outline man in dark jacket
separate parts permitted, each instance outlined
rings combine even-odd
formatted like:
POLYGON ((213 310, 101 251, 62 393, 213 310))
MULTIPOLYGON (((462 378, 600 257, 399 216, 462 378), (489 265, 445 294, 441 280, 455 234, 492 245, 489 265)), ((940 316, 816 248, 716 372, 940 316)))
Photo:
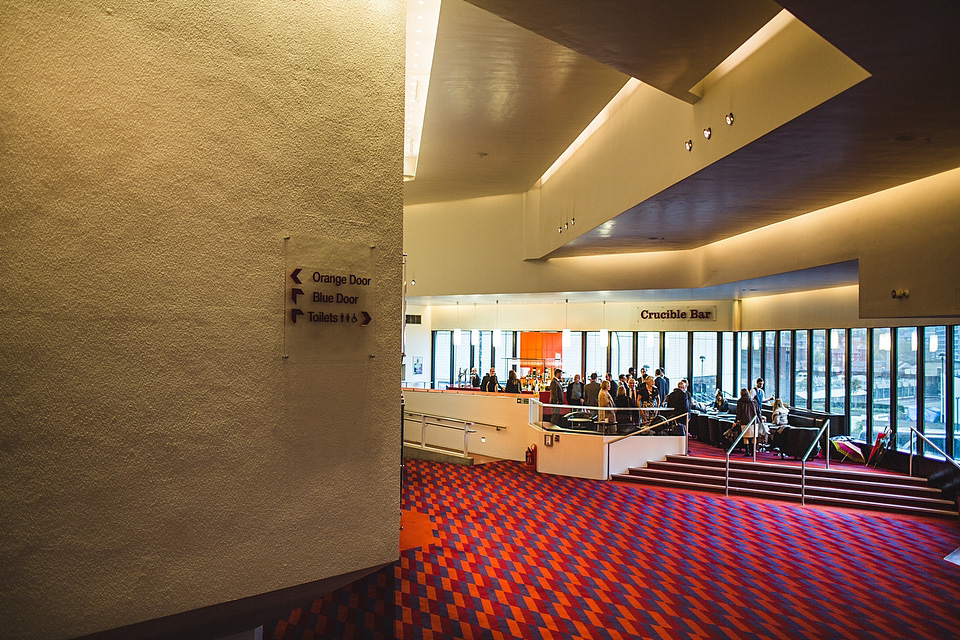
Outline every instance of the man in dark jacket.
POLYGON ((590 407, 597 407, 598 405, 601 386, 597 379, 597 373, 591 373, 590 378, 590 382, 585 385, 584 390, 584 405, 590 407))
POLYGON ((492 367, 487 375, 484 376, 480 386, 482 391, 487 392, 497 392, 501 390, 501 388, 498 382, 495 368, 492 367))
MULTIPOLYGON (((550 387, 550 397, 549 404, 554 405, 562 405, 566 404, 563 388, 561 384, 561 378, 562 370, 558 368, 554 370, 554 376, 551 380, 550 387)), ((553 407, 550 409, 552 415, 551 422, 556 425, 560 426, 564 426, 563 416, 567 411, 561 407, 553 407)))
POLYGON ((659 368, 655 370, 655 379, 654 383, 658 393, 658 399, 661 406, 664 402, 668 394, 669 384, 668 378, 667 380, 662 369, 659 368))
POLYGON ((666 403, 671 409, 669 418, 674 418, 686 414, 685 417, 676 420, 674 424, 684 427, 684 433, 686 433, 686 428, 689 418, 689 414, 691 407, 690 397, 686 391, 686 381, 681 380, 678 385, 666 398, 666 403))

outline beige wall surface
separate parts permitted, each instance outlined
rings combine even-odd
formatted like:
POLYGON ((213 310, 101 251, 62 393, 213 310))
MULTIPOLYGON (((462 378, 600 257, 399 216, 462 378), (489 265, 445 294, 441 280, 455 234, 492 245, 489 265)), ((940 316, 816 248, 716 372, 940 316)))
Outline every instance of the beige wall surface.
POLYGON ((391 561, 397 557, 399 446, 401 187, 404 4, 400 0, 260 3, 78 2, 38 3, 0 0, 0 416, 0 613, 6 638, 67 638, 296 585, 391 561), (284 235, 376 244, 375 354, 312 365, 284 363, 284 235))

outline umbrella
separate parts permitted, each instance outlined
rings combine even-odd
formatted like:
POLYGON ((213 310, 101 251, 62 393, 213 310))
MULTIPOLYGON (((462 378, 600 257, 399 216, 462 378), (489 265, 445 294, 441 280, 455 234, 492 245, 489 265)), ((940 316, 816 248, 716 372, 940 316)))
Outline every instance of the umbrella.
POLYGON ((851 442, 846 440, 839 440, 835 439, 831 441, 835 449, 846 458, 856 459, 865 464, 865 460, 862 452, 858 446, 851 442))
POLYGON ((874 462, 876 467, 882 456, 884 447, 886 446, 886 440, 889 435, 889 431, 883 431, 877 435, 875 443, 872 448, 867 460, 867 464, 874 462))

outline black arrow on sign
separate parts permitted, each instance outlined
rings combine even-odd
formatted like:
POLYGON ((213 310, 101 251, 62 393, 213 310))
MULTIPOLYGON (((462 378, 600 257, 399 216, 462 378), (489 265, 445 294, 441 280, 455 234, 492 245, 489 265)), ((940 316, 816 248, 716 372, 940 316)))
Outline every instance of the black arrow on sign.
POLYGON ((298 284, 302 284, 301 280, 298 278, 298 274, 300 273, 302 269, 301 268, 297 268, 292 272, 290 276, 294 282, 298 284))
POLYGON ((360 311, 363 315, 364 319, 361 324, 360 326, 363 327, 367 326, 371 320, 371 316, 365 311, 360 311))
POLYGON ((296 324, 297 320, 297 316, 302 315, 304 315, 304 312, 298 309, 292 309, 291 312, 291 319, 292 323, 296 324))
POLYGON ((303 295, 304 293, 302 289, 298 288, 294 288, 291 290, 292 296, 292 300, 296 305, 298 295, 303 295))

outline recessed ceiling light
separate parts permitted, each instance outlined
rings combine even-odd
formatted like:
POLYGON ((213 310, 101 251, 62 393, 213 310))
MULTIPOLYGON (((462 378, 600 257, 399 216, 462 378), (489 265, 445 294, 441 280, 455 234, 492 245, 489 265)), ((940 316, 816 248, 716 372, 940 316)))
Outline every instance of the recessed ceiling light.
POLYGON ((712 134, 712 129, 708 127, 709 128, 704 128, 702 133, 703 133, 704 138, 708 140, 711 138, 712 134))
POLYGON ((725 121, 727 125, 732 125, 734 122, 734 114, 731 112, 725 116, 725 121))
POLYGON ((692 140, 689 140, 684 143, 685 148, 688 152, 692 151, 693 145, 692 140))

